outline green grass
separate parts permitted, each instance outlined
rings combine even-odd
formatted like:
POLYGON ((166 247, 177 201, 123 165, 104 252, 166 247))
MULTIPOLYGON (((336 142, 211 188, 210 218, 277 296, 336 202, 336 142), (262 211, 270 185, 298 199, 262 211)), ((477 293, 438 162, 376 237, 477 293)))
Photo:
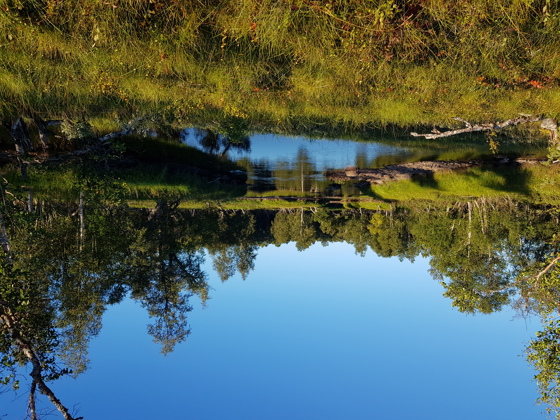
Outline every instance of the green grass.
POLYGON ((493 198, 510 197, 518 200, 552 204, 560 202, 560 173, 557 165, 546 165, 536 164, 524 166, 522 170, 510 169, 491 170, 480 168, 473 168, 465 171, 453 173, 439 173, 434 175, 432 179, 420 178, 413 180, 395 182, 371 187, 371 194, 378 199, 403 202, 415 200, 429 200, 436 201, 440 200, 485 197, 493 198))
MULTIPOLYGON (((87 118, 100 122, 117 117, 126 120, 137 115, 156 114, 179 126, 210 124, 233 108, 243 112, 253 127, 288 131, 306 129, 318 124, 339 125, 351 130, 372 126, 454 125, 450 117, 457 116, 477 122, 501 120, 522 113, 560 115, 560 40, 557 35, 560 24, 560 5, 550 3, 546 12, 537 3, 475 0, 421 2, 417 7, 388 1, 371 2, 343 0, 332 3, 303 2, 299 0, 254 2, 247 0, 226 3, 200 2, 127 1, 114 8, 99 2, 46 2, 24 1, 19 9, 1 0, 0 28, 6 39, 0 43, 0 117, 5 120, 21 115, 39 114, 46 118, 87 118)), ((101 123, 102 130, 111 124, 101 123)))
MULTIPOLYGON (((233 189, 219 186, 208 188, 207 182, 193 177, 182 183, 170 183, 163 178, 151 179, 147 170, 142 179, 137 171, 135 177, 122 172, 113 185, 122 186, 123 196, 131 207, 152 208, 157 200, 181 200, 180 208, 204 208, 211 203, 218 203, 222 207, 228 209, 268 209, 313 208, 337 204, 345 208, 357 208, 377 210, 390 208, 390 203, 398 202, 403 203, 417 201, 439 203, 443 202, 468 200, 481 197, 492 198, 508 198, 535 203, 560 204, 560 178, 558 165, 526 165, 522 170, 511 169, 491 170, 475 168, 460 172, 435 174, 433 179, 421 178, 411 181, 399 181, 371 187, 370 193, 359 197, 344 197, 329 203, 308 197, 298 197, 294 195, 288 198, 270 193, 261 197, 244 197, 233 189)), ((74 201, 78 198, 77 173, 71 168, 61 168, 49 170, 38 170, 31 168, 29 181, 23 182, 15 170, 6 172, 2 175, 9 181, 11 189, 34 190, 34 198, 74 201)))

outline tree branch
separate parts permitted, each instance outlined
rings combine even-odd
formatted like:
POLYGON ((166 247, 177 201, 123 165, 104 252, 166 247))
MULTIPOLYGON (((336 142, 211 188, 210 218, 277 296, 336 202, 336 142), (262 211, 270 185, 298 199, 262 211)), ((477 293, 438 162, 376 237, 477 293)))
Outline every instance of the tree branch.
POLYGON ((0 246, 3 250, 5 255, 6 261, 10 267, 13 265, 13 256, 11 248, 11 244, 9 239, 3 222, 3 218, 0 212, 0 246))
POLYGON ((560 253, 541 271, 531 276, 522 278, 522 279, 515 281, 515 282, 504 287, 496 290, 488 291, 484 292, 484 295, 487 296, 496 293, 502 292, 521 283, 526 282, 530 280, 535 279, 536 281, 530 289, 535 289, 541 277, 549 272, 556 264, 560 259, 560 253))
POLYGON ((431 133, 421 134, 414 132, 409 133, 414 137, 423 137, 427 139, 435 139, 473 132, 492 131, 498 130, 507 127, 531 122, 542 121, 541 127, 551 131, 551 137, 553 133, 557 133, 556 123, 551 119, 545 119, 541 116, 520 116, 520 117, 496 123, 491 123, 477 124, 473 125, 464 119, 457 117, 452 118, 464 123, 466 127, 464 128, 442 132, 435 130, 431 133), (550 124, 552 122, 555 124, 550 124))
POLYGON ((38 388, 40 392, 48 398, 63 416, 64 420, 79 420, 84 418, 82 417, 74 418, 67 409, 56 396, 52 390, 45 384, 43 377, 43 369, 41 360, 36 351, 34 345, 23 336, 18 328, 18 322, 15 316, 9 311, 0 311, 0 320, 3 325, 8 331, 15 343, 31 364, 33 368, 30 374, 32 381, 31 389, 32 393, 29 400, 29 409, 32 415, 36 418, 35 409, 35 389, 38 388))

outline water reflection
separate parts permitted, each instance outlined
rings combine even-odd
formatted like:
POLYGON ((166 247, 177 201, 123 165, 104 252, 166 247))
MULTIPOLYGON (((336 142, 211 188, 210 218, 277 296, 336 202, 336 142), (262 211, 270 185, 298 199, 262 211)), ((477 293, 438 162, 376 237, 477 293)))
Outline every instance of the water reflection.
POLYGON ((256 134, 246 138, 243 142, 231 143, 227 137, 209 130, 187 129, 182 132, 182 141, 186 144, 217 155, 231 159, 246 169, 248 176, 247 184, 253 192, 272 191, 276 190, 291 193, 331 195, 330 185, 323 175, 326 170, 351 166, 357 166, 362 168, 371 167, 378 156, 392 156, 396 159, 410 158, 411 154, 408 149, 371 142, 366 143, 348 140, 316 140, 300 137, 287 137, 256 134))
MULTIPOLYGON (((370 250, 382 257, 393 257, 411 261, 421 256, 429 258, 430 271, 454 306, 464 313, 495 313, 508 305, 540 315, 555 313, 558 303, 555 272, 543 272, 543 266, 555 249, 551 240, 560 228, 556 209, 523 205, 508 200, 494 201, 481 199, 443 208, 394 208, 390 211, 304 211, 226 211, 220 208, 186 211, 177 209, 178 202, 160 201, 154 210, 132 210, 122 207, 108 207, 91 202, 85 204, 83 226, 79 223, 79 205, 50 203, 25 211, 18 202, 3 205, 2 242, 5 246, 0 289, 1 350, 4 355, 2 373, 6 385, 13 384, 18 377, 17 364, 29 365, 32 372, 29 404, 31 408, 37 390, 46 393, 46 383, 72 373, 83 373, 88 365, 88 343, 101 332, 101 319, 107 308, 129 297, 138 303, 149 319, 148 332, 163 353, 169 354, 190 335, 191 298, 204 303, 210 298, 206 258, 222 283, 237 275, 244 279, 250 278, 261 249, 269 245, 293 244, 298 251, 310 249, 314 244, 347 243, 362 257, 370 250)), ((324 262, 330 267, 354 264, 349 260, 335 260, 324 262)), ((278 264, 293 264, 279 253, 278 264)), ((311 169, 303 164, 298 170, 304 172, 311 169)), ((306 154, 302 153, 301 162, 306 163, 306 154)))
MULTIPOLYGON (((460 160, 481 159, 493 157, 486 145, 470 145, 460 142, 450 141, 444 145, 425 144, 413 141, 387 144, 376 141, 364 141, 333 139, 316 139, 301 137, 289 137, 272 135, 237 133, 236 141, 226 134, 206 129, 185 129, 181 134, 182 142, 224 159, 230 159, 246 171, 249 196, 273 191, 278 195, 326 196, 359 195, 360 191, 353 182, 349 181, 334 185, 324 177, 325 171, 354 167, 362 169, 369 168, 379 168, 394 164, 426 160, 460 160)), ((517 145, 510 145, 509 149, 503 148, 500 153, 517 157, 522 153, 533 153, 539 149, 522 149, 517 145)))

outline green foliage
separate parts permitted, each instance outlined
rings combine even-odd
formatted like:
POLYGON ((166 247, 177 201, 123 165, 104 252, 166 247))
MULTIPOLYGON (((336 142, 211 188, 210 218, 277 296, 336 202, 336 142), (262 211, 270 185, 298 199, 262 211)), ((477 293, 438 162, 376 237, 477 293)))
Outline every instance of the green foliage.
POLYGON ((73 122, 69 120, 65 120, 61 125, 61 131, 64 136, 71 142, 84 142, 92 139, 94 135, 92 127, 87 121, 83 121, 73 122))
POLYGON ((298 211, 284 212, 277 213, 271 227, 271 232, 274 237, 274 242, 276 246, 291 242, 296 242, 296 248, 301 251, 306 249, 314 243, 316 232, 315 227, 311 222, 311 215, 302 209, 298 211))
POLYGON ((544 326, 544 330, 536 333, 536 338, 531 341, 525 350, 527 359, 537 372, 534 378, 537 383, 539 389, 540 395, 538 402, 547 405, 547 412, 554 415, 555 418, 560 418, 560 320, 549 320, 544 326))

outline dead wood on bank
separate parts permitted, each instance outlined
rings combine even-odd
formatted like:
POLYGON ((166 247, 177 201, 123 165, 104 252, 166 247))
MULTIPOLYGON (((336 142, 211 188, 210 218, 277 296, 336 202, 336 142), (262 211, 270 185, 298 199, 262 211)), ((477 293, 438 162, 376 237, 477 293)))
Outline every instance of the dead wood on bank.
POLYGON ((511 126, 533 122, 542 121, 541 128, 549 130, 551 134, 551 142, 553 143, 557 141, 558 137, 557 128, 557 124, 555 120, 551 118, 545 118, 541 116, 524 115, 517 118, 495 123, 473 124, 459 117, 452 118, 465 124, 464 128, 441 132, 434 128, 431 133, 423 134, 412 132, 409 134, 414 137, 423 137, 426 139, 436 139, 475 132, 496 131, 511 126))

